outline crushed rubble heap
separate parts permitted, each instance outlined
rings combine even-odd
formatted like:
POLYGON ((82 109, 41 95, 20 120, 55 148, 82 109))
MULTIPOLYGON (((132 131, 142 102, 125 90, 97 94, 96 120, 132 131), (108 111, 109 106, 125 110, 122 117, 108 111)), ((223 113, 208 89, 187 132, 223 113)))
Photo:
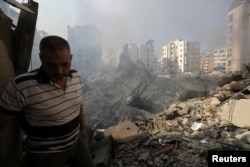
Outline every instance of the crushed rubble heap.
POLYGON ((204 76, 177 76, 170 78, 157 76, 150 67, 145 65, 141 61, 133 62, 129 56, 128 57, 126 47, 120 56, 120 61, 118 67, 114 68, 105 66, 96 71, 92 71, 91 75, 83 72, 81 73, 81 77, 83 85, 83 105, 85 113, 86 123, 91 126, 97 123, 100 123, 101 128, 106 128, 128 119, 128 120, 145 119, 150 116, 159 113, 167 106, 177 101, 182 101, 194 97, 207 96, 211 90, 215 89, 217 85, 216 78, 204 76))
POLYGON ((127 119, 145 119, 150 116, 161 112, 167 106, 178 101, 182 101, 194 97, 200 97, 209 96, 207 95, 217 87, 215 79, 206 77, 191 77, 165 78, 155 77, 150 83, 144 82, 140 75, 135 72, 133 76, 129 75, 108 74, 108 73, 86 78, 83 82, 84 84, 84 98, 83 102, 86 113, 86 118, 88 125, 93 125, 96 123, 101 123, 104 128, 111 126, 127 119), (143 91, 139 91, 139 87, 144 87, 143 91), (137 95, 133 92, 139 92, 137 95))
POLYGON ((232 99, 240 100, 241 99, 248 99, 248 89, 244 89, 250 84, 250 79, 245 79, 241 81, 234 81, 218 88, 207 97, 195 98, 173 104, 166 108, 161 112, 150 116, 146 119, 142 120, 135 120, 131 121, 138 127, 138 135, 134 136, 128 141, 114 140, 112 152, 108 166, 113 167, 146 167, 150 166, 155 167, 163 167, 167 166, 172 167, 178 167, 182 166, 187 167, 202 167, 207 166, 207 150, 246 150, 250 151, 250 132, 248 128, 242 127, 237 127, 223 118, 223 112, 220 107, 232 99), (234 93, 238 91, 240 93, 234 93))

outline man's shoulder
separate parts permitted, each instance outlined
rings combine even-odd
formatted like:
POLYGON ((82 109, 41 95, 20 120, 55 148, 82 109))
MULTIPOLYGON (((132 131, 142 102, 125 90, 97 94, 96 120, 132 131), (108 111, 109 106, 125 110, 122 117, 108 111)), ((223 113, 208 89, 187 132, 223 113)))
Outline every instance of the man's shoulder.
POLYGON ((78 71, 74 69, 70 69, 70 73, 78 73, 78 71))
POLYGON ((19 75, 14 78, 14 82, 17 84, 19 84, 23 82, 33 80, 37 80, 37 75, 38 69, 37 69, 30 71, 19 75))
POLYGON ((71 69, 70 72, 70 73, 73 77, 77 77, 80 76, 79 72, 76 70, 75 69, 71 69))

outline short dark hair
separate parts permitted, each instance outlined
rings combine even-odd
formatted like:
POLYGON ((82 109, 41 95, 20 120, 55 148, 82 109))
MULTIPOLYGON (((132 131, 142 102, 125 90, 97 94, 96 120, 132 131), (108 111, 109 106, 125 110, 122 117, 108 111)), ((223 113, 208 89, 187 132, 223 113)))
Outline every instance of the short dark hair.
POLYGON ((61 37, 53 35, 49 36, 47 36, 43 38, 40 42, 39 49, 40 49, 40 53, 41 53, 43 49, 47 49, 51 51, 56 51, 61 50, 65 48, 67 48, 70 52, 70 47, 68 41, 61 37))

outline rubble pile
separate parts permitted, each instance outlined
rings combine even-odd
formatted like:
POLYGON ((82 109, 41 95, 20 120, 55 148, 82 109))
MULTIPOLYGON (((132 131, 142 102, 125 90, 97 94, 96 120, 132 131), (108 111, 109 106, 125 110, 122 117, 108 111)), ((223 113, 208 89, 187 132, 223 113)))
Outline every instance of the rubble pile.
MULTIPOLYGON (((112 152, 112 156, 110 157, 109 166, 116 167, 130 167, 147 166, 158 167, 171 166, 200 167, 207 166, 207 151, 212 150, 250 150, 250 132, 248 127, 238 127, 224 118, 222 113, 227 111, 222 111, 221 107, 226 104, 230 100, 234 99, 239 100, 243 98, 248 100, 248 89, 241 90, 250 84, 249 78, 238 82, 232 82, 216 89, 214 92, 210 92, 210 96, 190 99, 186 101, 173 104, 166 108, 162 112, 150 116, 146 119, 140 120, 134 120, 129 123, 135 125, 135 126, 120 124, 116 125, 119 130, 116 130, 116 133, 121 134, 120 137, 114 136, 114 140, 112 152), (136 131, 137 135, 129 133, 126 131, 136 131), (238 93, 234 93, 238 90, 238 93)), ((111 131, 106 136, 115 134, 111 131)))
POLYGON ((208 78, 200 76, 190 77, 192 76, 185 76, 170 78, 157 76, 150 67, 145 65, 141 61, 134 62, 129 58, 126 47, 120 56, 120 61, 117 68, 104 67, 100 70, 94 72, 89 75, 83 73, 81 77, 83 85, 83 105, 87 122, 86 123, 91 126, 99 122, 102 129, 116 124, 127 119, 131 120, 138 119, 145 119, 149 116, 161 112, 166 107, 179 100, 185 100, 192 97, 196 97, 207 96, 208 93, 216 87, 217 83, 213 78, 208 78))
POLYGON ((96 123, 101 123, 103 128, 116 124, 127 119, 145 119, 149 116, 160 112, 167 106, 178 101, 192 97, 205 97, 210 91, 215 89, 216 85, 215 81, 214 81, 209 78, 203 79, 195 78, 175 78, 171 79, 165 78, 155 77, 153 81, 148 84, 144 82, 144 86, 140 84, 142 79, 139 75, 131 76, 122 75, 108 74, 104 74, 89 78, 83 81, 84 85, 84 98, 83 102, 86 115, 87 124, 92 125, 96 123), (145 87, 144 91, 140 91, 140 94, 135 94, 138 86, 145 87))
POLYGON ((174 167, 185 166, 200 167, 207 166, 207 154, 209 150, 250 150, 250 123, 248 119, 250 115, 246 109, 250 108, 249 91, 248 86, 250 83, 249 77, 244 79, 240 76, 221 77, 193 76, 182 76, 169 79, 153 75, 149 69, 142 65, 138 66, 128 59, 123 53, 123 61, 116 70, 112 71, 106 70, 102 70, 102 74, 88 77, 83 77, 84 89, 84 108, 86 115, 87 124, 94 129, 95 135, 94 139, 99 139, 90 147, 97 166, 124 167, 134 167, 143 166, 162 167, 167 166, 174 167), (239 123, 239 119, 245 120, 239 123))

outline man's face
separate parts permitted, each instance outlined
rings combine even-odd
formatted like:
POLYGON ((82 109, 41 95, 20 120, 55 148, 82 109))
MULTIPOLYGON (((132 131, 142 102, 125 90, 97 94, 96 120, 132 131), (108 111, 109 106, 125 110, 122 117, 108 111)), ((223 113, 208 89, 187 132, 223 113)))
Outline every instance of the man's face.
POLYGON ((57 51, 51 51, 47 49, 44 49, 40 55, 40 57, 43 69, 52 81, 57 82, 63 81, 68 75, 70 70, 71 64, 72 56, 67 48, 57 51))

